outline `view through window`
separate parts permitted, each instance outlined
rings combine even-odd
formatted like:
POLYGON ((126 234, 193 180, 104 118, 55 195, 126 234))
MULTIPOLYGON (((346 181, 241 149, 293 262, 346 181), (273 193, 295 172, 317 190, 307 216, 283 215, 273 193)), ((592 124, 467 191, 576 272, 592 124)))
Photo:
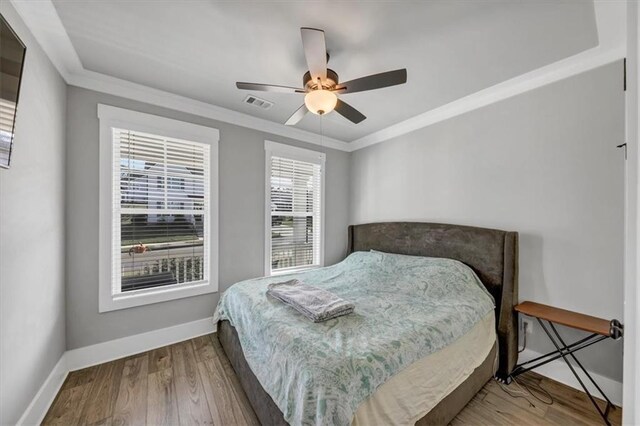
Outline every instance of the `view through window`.
POLYGON ((321 164, 307 162, 281 156, 271 155, 270 162, 271 251, 271 271, 284 271, 304 268, 320 265, 321 231, 321 164))
POLYGON ((114 227, 113 244, 120 254, 113 259, 114 293, 131 291, 197 282, 206 280, 208 272, 207 230, 209 170, 209 145, 190 142, 122 129, 113 129, 114 145, 114 227))

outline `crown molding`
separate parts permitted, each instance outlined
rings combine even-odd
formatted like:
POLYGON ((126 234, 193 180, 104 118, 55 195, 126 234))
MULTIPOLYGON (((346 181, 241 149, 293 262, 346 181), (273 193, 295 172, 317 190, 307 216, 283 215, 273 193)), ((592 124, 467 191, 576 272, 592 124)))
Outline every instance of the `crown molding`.
POLYGON ((622 0, 595 0, 594 5, 599 41, 599 45, 575 55, 529 72, 474 93, 406 120, 390 126, 350 142, 350 150, 354 151, 409 133, 416 130, 500 101, 599 67, 624 58, 626 54, 625 25, 626 19, 626 2, 622 0))
POLYGON ((625 25, 626 19, 626 0, 595 0, 594 5, 599 41, 598 46, 474 93, 385 128, 350 142, 322 136, 315 133, 277 123, 183 96, 84 69, 76 52, 51 0, 28 1, 24 0, 10 0, 14 7, 67 84, 171 109, 321 146, 351 152, 398 137, 416 130, 590 70, 624 58, 626 54, 625 25))
POLYGON ((472 94, 426 112, 358 139, 350 143, 350 151, 354 151, 395 138, 402 135, 498 102, 596 68, 624 58, 626 50, 622 48, 610 50, 602 50, 596 48, 542 68, 538 69, 472 94))
POLYGON ((83 67, 78 55, 57 13, 53 4, 50 0, 39 1, 11 0, 11 3, 50 60, 67 83, 69 75, 83 71, 83 67))
POLYGON ((304 130, 288 126, 189 98, 92 71, 85 70, 80 73, 70 75, 67 81, 69 85, 105 93, 129 99, 163 107, 252 129, 313 144, 344 151, 349 151, 347 142, 336 139, 318 135, 304 130))
POLYGON ((349 143, 337 139, 319 135, 311 132, 260 118, 197 100, 99 73, 83 69, 83 72, 71 74, 65 79, 69 85, 109 94, 137 101, 199 116, 292 139, 343 151, 349 151, 349 143))
POLYGON ((78 56, 51 0, 28 1, 24 0, 10 0, 13 6, 65 81, 69 85, 96 91, 199 116, 292 139, 342 151, 350 151, 348 143, 341 140, 320 135, 304 130, 288 126, 197 100, 85 69, 78 56))

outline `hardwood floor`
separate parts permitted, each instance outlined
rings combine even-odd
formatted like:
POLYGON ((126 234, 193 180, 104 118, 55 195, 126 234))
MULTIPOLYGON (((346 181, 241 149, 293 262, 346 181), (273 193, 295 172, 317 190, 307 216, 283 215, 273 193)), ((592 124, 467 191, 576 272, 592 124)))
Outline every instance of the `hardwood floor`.
MULTIPOLYGON (((484 387, 457 416, 451 424, 454 426, 467 425, 600 425, 605 424, 585 394, 565 385, 532 372, 528 372, 519 377, 518 381, 523 384, 520 388, 515 382, 508 386, 501 385, 492 379, 484 387), (549 395, 552 399, 552 404, 546 404, 536 399, 529 394, 526 398, 510 396, 518 394, 527 394, 527 388, 540 398, 548 402, 549 395), (547 392, 548 396, 539 391, 540 388, 547 392)), ((622 409, 617 407, 609 413, 609 419, 612 425, 620 425, 622 418, 622 409)), ((604 409, 605 403, 600 401, 604 409)))
MULTIPOLYGON (((44 419, 44 425, 189 425, 193 424, 216 425, 259 425, 234 372, 215 336, 205 336, 70 373, 44 419)), ((522 387, 513 384, 504 388, 494 381, 490 381, 452 422, 452 426, 469 425, 542 425, 603 424, 585 395, 573 389, 533 373, 528 373, 521 378, 522 387), (554 400, 550 406, 540 402, 526 392, 526 387, 534 391, 541 387, 546 390, 554 400), (522 397, 514 397, 509 395, 529 395, 526 399, 522 397)), ((615 409, 609 416, 613 425, 621 424, 621 409, 615 409)))

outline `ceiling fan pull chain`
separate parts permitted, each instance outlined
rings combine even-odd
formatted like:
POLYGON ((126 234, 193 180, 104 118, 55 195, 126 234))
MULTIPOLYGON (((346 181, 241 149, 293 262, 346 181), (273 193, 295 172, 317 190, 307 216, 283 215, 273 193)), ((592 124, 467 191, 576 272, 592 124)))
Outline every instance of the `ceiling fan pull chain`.
POLYGON ((323 115, 320 115, 320 131, 321 141, 320 145, 323 150, 323 115))

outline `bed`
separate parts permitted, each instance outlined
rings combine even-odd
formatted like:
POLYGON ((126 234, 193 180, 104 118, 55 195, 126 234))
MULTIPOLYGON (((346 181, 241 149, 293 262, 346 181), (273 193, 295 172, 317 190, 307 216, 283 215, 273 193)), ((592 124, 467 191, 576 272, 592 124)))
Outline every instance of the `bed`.
MULTIPOLYGON (((349 255, 345 262, 360 259, 369 262, 380 258, 396 260, 392 254, 438 258, 430 262, 448 262, 456 268, 456 261, 464 266, 458 271, 472 270, 482 290, 491 295, 493 303, 488 312, 481 311, 482 317, 477 316, 464 333, 443 346, 427 342, 438 349, 423 356, 410 357, 403 346, 403 354, 408 364, 400 366, 397 371, 388 366, 394 362, 384 361, 377 370, 389 369, 382 383, 374 383, 376 389, 348 414, 353 425, 377 423, 415 424, 446 424, 458 413, 492 376, 507 377, 517 361, 517 325, 513 307, 517 301, 517 233, 497 230, 444 224, 397 222, 388 222, 349 226, 349 255)), ((273 383, 268 385, 263 371, 256 371, 255 348, 251 348, 244 330, 245 348, 240 344, 243 340, 231 322, 225 319, 219 322, 217 336, 235 371, 259 420, 266 425, 287 425, 285 418, 296 419, 293 423, 314 423, 309 417, 294 417, 279 396, 274 395, 278 405, 264 388, 273 389, 273 383), (247 356, 254 364, 254 369, 250 368, 247 356), (278 406, 285 407, 285 415, 278 406)), ((345 274, 339 265, 325 273, 336 275, 345 274)), ((324 424, 338 423, 345 424, 344 417, 335 420, 325 419, 324 424)), ((269 347, 265 344, 265 351, 277 350, 279 346, 275 343, 269 347)), ((278 340, 278 335, 267 337, 274 341, 278 340)), ((433 333, 424 331, 425 339, 433 333)), ((404 262, 407 256, 398 256, 404 262)), ((316 371, 310 365, 307 371, 316 371)), ((415 334, 409 341, 416 341, 415 334)))

